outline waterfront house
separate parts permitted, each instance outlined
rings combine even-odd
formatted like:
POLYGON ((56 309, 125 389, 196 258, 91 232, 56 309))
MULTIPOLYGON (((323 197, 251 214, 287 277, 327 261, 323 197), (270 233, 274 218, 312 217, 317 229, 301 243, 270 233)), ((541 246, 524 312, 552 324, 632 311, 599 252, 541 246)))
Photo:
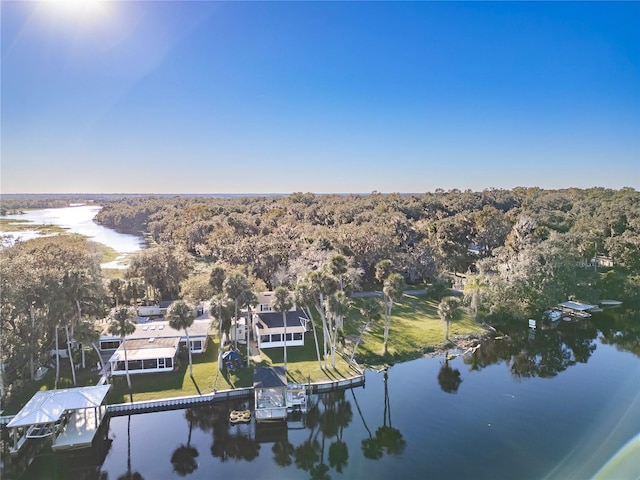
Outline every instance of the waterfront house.
POLYGON ((280 347, 284 347, 285 341, 285 321, 286 323, 286 342, 288 347, 304 346, 304 335, 307 330, 309 321, 305 313, 301 310, 292 310, 285 313, 284 320, 281 312, 259 312, 254 315, 253 323, 254 329, 254 336, 258 343, 259 349, 280 347))
MULTIPOLYGON (((186 336, 183 329, 177 330, 171 328, 168 321, 146 321, 136 324, 136 331, 129 336, 125 337, 129 373, 145 373, 173 371, 176 366, 176 360, 180 347, 186 348, 186 336)), ((124 355, 124 349, 121 344, 121 339, 105 332, 100 339, 100 350, 104 352, 113 352, 109 360, 112 375, 122 375, 126 374, 124 355)), ((202 319, 193 321, 192 327, 188 327, 191 352, 196 354, 205 352, 208 345, 208 336, 211 324, 211 319, 202 319)))
MULTIPOLYGON (((186 347, 186 336, 183 329, 178 330, 172 329, 167 320, 155 321, 149 321, 143 320, 136 324, 136 331, 131 335, 126 337, 126 341, 133 340, 147 340, 152 339, 175 338, 179 339, 180 346, 186 347)), ((200 319, 194 321, 191 327, 188 328, 191 352, 196 354, 205 352, 208 344, 208 337, 211 324, 211 319, 200 319)), ((101 351, 115 351, 120 347, 121 337, 113 336, 106 331, 100 336, 99 346, 101 351)))

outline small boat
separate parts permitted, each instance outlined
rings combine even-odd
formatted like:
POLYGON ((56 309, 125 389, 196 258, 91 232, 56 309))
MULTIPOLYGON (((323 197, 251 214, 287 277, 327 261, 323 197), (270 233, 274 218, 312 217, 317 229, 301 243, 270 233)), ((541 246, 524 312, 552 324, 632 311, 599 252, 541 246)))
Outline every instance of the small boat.
POLYGON ((621 301, 613 300, 601 300, 599 303, 602 307, 611 308, 620 306, 622 303, 621 301))
POLYGON ((58 422, 45 424, 33 425, 27 430, 26 437, 30 439, 35 439, 48 437, 52 435, 57 431, 58 422))
POLYGON ((286 400, 287 411, 290 412, 298 411, 305 412, 307 411, 307 405, 308 397, 307 386, 303 384, 293 383, 287 383, 286 400))
POLYGON ((543 313, 543 318, 547 319, 553 322, 558 321, 562 317, 562 313, 560 310, 552 309, 544 312, 543 313))

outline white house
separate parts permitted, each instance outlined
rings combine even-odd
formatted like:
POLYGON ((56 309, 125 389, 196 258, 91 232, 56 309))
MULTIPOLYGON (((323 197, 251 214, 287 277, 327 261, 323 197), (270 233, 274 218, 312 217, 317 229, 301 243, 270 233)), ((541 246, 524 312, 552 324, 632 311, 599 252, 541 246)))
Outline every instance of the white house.
POLYGON ((309 321, 305 313, 301 310, 293 310, 285 313, 285 318, 284 320, 281 312, 266 312, 254 314, 253 320, 254 336, 257 340, 259 349, 267 348, 284 347, 285 341, 285 320, 286 318, 286 340, 287 346, 304 346, 304 335, 307 330, 307 325, 309 321))
MULTIPOLYGON (((136 331, 129 336, 125 337, 129 373, 147 373, 167 371, 172 371, 176 364, 176 359, 180 346, 186 346, 186 336, 183 330, 175 330, 170 326, 168 321, 153 321, 149 322, 136 324, 136 331)), ((126 375, 124 352, 120 338, 104 333, 100 339, 100 350, 105 352, 114 351, 109 360, 112 375, 126 375)), ((208 335, 211 323, 210 319, 194 320, 192 326, 188 328, 191 353, 202 353, 206 350, 208 343, 208 335)))
MULTIPOLYGON (((153 338, 157 339, 162 338, 178 338, 182 346, 186 346, 186 336, 183 329, 177 330, 171 328, 168 321, 150 321, 136 324, 136 331, 131 335, 126 337, 126 341, 140 339, 147 340, 153 338)), ((211 319, 200 319, 193 322, 192 326, 188 328, 191 350, 192 353, 202 353, 206 350, 208 342, 208 336, 211 324, 211 319)), ((100 338, 99 346, 101 351, 113 351, 120 347, 121 339, 104 331, 100 338)))

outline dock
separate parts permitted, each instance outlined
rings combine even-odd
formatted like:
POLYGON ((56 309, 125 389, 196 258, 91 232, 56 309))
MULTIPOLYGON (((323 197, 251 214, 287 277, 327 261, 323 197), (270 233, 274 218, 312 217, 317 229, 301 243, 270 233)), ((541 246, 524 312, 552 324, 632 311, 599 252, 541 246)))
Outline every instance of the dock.
POLYGON ((103 405, 98 409, 94 409, 74 410, 71 414, 61 432, 55 438, 52 445, 52 451, 58 451, 90 447, 97 432, 107 411, 107 406, 103 405))

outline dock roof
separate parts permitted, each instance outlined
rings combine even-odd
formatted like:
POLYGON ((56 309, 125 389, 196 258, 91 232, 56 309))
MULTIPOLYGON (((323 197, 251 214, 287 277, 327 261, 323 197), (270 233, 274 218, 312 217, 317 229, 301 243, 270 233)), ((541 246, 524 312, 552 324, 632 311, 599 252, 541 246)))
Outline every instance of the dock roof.
POLYGON ((561 303, 557 306, 564 308, 577 311, 587 311, 595 308, 598 306, 594 305, 586 304, 578 302, 570 301, 569 301, 561 303))
POLYGON ((254 388, 263 388, 286 387, 287 383, 285 367, 277 366, 275 367, 254 367, 254 388))
POLYGON ((11 428, 50 423, 58 421, 67 410, 76 410, 99 407, 104 399, 111 385, 96 386, 40 391, 36 393, 9 423, 6 427, 11 428))

